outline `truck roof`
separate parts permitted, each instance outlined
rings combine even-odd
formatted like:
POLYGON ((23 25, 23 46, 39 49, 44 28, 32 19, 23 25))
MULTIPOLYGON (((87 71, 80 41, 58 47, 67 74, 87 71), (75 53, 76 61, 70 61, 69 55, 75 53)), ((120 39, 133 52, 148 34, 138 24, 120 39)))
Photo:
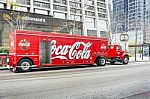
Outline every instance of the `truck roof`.
POLYGON ((56 36, 69 37, 74 37, 81 38, 85 38, 88 39, 86 38, 93 39, 99 39, 108 41, 108 39, 106 38, 97 37, 89 36, 84 36, 76 35, 72 34, 74 35, 62 33, 52 32, 44 32, 38 31, 24 30, 16 30, 16 34, 19 34, 17 33, 22 34, 31 34, 36 35, 36 34, 40 36, 41 35, 49 35, 56 36))

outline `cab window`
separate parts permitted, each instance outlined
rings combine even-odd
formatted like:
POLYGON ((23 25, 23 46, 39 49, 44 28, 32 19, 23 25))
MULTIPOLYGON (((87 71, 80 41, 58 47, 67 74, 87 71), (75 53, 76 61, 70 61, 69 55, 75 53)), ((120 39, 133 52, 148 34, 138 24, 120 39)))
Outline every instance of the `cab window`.
POLYGON ((117 50, 121 50, 121 46, 118 45, 117 48, 117 50))

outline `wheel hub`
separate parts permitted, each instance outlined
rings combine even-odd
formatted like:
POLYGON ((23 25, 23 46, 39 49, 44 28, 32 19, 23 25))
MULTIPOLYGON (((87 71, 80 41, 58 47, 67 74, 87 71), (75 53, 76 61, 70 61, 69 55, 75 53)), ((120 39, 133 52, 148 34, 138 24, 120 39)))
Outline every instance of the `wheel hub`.
POLYGON ((21 64, 21 68, 24 70, 28 70, 30 68, 30 64, 28 62, 24 62, 21 64))

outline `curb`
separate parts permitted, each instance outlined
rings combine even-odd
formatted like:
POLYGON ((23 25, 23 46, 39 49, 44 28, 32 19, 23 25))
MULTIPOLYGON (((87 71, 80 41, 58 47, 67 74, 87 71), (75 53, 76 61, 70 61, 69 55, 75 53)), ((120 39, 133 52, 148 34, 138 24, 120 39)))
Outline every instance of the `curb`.
POLYGON ((0 70, 9 70, 8 67, 0 67, 0 70))
POLYGON ((133 60, 129 60, 129 62, 150 62, 150 60, 135 60, 137 61, 133 60))

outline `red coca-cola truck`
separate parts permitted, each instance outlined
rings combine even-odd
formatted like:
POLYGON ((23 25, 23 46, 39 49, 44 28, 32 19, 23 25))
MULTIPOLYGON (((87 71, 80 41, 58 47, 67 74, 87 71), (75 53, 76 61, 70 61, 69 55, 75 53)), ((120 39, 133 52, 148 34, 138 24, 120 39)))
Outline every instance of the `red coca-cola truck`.
POLYGON ((60 66, 84 65, 83 64, 91 65, 95 64, 99 66, 103 66, 106 64, 106 60, 110 61, 113 65, 116 61, 123 61, 124 64, 127 64, 129 59, 128 54, 120 49, 116 49, 118 48, 116 47, 120 45, 114 45, 108 46, 108 39, 104 38, 92 37, 84 36, 70 35, 66 34, 50 33, 33 31, 23 30, 17 30, 13 32, 11 32, 9 40, 9 63, 10 68, 13 72, 20 71, 28 71, 32 68, 35 67, 39 67, 60 66), (112 53, 117 53, 115 54, 112 53))

